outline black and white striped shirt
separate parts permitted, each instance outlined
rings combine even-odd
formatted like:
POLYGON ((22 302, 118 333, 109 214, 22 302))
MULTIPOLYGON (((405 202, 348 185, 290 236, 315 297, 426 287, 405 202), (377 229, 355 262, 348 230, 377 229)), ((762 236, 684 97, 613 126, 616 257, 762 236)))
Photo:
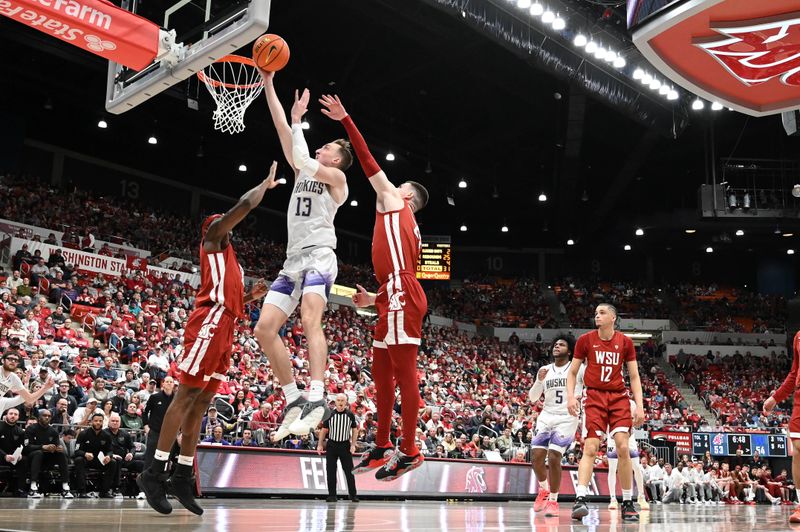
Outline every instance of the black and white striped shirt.
POLYGON ((334 442, 341 442, 350 441, 353 428, 357 427, 355 416, 350 410, 345 410, 341 413, 334 409, 329 418, 323 422, 323 427, 328 429, 328 439, 334 442))

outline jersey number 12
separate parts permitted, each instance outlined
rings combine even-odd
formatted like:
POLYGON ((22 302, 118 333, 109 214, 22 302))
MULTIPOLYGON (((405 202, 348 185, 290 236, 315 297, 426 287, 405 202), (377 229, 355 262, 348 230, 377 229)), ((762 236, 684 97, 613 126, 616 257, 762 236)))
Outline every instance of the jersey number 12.
POLYGON ((603 382, 610 382, 611 375, 613 370, 613 368, 609 366, 601 366, 601 375, 600 380, 603 382))

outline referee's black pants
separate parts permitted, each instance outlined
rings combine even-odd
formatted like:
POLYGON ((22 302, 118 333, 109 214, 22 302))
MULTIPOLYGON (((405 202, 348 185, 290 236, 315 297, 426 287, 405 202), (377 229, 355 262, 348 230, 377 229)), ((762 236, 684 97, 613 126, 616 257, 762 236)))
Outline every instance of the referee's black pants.
POLYGON ((349 496, 354 498, 357 494, 354 475, 353 474, 353 465, 352 456, 350 452, 350 441, 335 442, 328 439, 326 453, 326 464, 328 492, 329 496, 336 496, 337 492, 337 460, 341 462, 347 483, 349 496))

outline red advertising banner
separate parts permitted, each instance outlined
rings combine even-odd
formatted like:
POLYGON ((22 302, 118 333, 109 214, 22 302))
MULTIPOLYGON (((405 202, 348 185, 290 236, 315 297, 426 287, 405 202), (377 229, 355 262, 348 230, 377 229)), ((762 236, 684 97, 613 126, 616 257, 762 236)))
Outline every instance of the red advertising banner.
MULTIPOLYGON (((220 494, 321 495, 327 494, 326 464, 325 456, 314 452, 255 448, 204 446, 198 447, 198 466, 202 492, 208 494, 220 494)), ((379 482, 370 474, 358 475, 356 479, 359 494, 366 495, 409 497, 486 498, 533 499, 539 489, 530 464, 460 460, 426 459, 423 466, 393 482, 379 482)), ((577 484, 577 468, 564 467, 560 493, 567 496, 574 495, 577 484)), ((607 471, 595 471, 590 487, 590 494, 608 497, 607 471)), ((340 493, 346 494, 346 484, 343 474, 339 469, 337 484, 340 493)))
POLYGON ((0 14, 99 56, 139 71, 149 65, 155 58, 158 52, 159 40, 159 27, 152 22, 103 0, 0 0, 0 14))
POLYGON ((668 441, 676 443, 676 449, 679 454, 687 454, 691 456, 693 454, 692 439, 692 433, 688 432, 655 431, 654 431, 650 431, 650 438, 653 439, 662 438, 668 441))

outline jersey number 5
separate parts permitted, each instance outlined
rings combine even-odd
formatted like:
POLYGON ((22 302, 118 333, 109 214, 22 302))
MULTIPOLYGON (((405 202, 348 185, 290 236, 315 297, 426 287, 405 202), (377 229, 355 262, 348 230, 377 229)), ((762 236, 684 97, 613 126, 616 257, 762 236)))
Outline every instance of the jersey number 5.
POLYGON ((311 212, 312 198, 307 198, 298 197, 297 200, 296 211, 295 215, 298 216, 309 217, 311 212))
POLYGON ((559 404, 563 404, 563 395, 562 390, 556 390, 555 393, 556 399, 555 403, 561 405, 559 404))
POLYGON ((610 382, 611 375, 613 370, 613 368, 609 366, 601 366, 601 381, 604 382, 610 382))

